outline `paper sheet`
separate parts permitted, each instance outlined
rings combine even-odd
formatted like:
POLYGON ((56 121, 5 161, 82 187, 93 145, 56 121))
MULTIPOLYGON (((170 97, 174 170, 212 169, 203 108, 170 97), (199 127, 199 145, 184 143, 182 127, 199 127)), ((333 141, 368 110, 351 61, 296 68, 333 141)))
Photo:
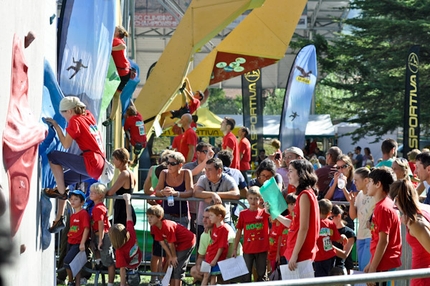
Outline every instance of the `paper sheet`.
POLYGON ((162 286, 169 286, 172 273, 173 269, 173 266, 170 265, 167 269, 166 273, 161 282, 162 286))
POLYGON ((297 265, 297 269, 293 271, 288 270, 288 265, 280 265, 281 274, 282 280, 298 279, 305 278, 314 278, 314 271, 311 260, 305 260, 307 261, 298 262, 297 265))
POLYGON ((220 269, 223 280, 226 281, 246 274, 249 273, 245 262, 243 256, 238 256, 235 258, 231 258, 223 260, 218 262, 218 265, 220 269))
POLYGON ((71 262, 70 265, 73 277, 75 277, 86 263, 87 261, 87 256, 85 251, 80 251, 71 262))
POLYGON ((159 137, 163 132, 163 130, 159 123, 159 117, 157 120, 157 117, 153 124, 154 130, 156 137, 159 137))
POLYGON ((200 268, 200 272, 209 273, 211 272, 211 268, 210 264, 204 261, 203 260, 200 268))
POLYGON ((260 192, 265 202, 269 203, 270 208, 269 209, 272 219, 276 219, 281 213, 287 209, 287 204, 273 176, 272 178, 266 181, 260 189, 260 192))

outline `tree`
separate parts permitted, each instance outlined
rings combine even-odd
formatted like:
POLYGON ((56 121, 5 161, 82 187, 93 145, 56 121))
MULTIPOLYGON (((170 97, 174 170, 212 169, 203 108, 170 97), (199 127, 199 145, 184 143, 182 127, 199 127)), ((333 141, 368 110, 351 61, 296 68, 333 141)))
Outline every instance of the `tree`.
POLYGON ((267 90, 268 96, 265 100, 263 112, 263 115, 280 115, 282 111, 283 103, 284 103, 285 89, 275 89, 273 90, 267 90))
MULTIPOLYGON (((319 65, 323 75, 319 84, 325 87, 324 92, 317 94, 317 102, 321 101, 321 106, 328 102, 319 97, 324 96, 330 103, 329 111, 338 110, 338 117, 347 117, 349 122, 357 123, 361 126, 353 133, 353 139, 357 140, 366 135, 373 135, 379 137, 403 125, 403 112, 405 77, 405 67, 407 54, 410 47, 415 44, 421 45, 420 80, 421 102, 420 107, 422 111, 430 109, 430 92, 428 88, 430 76, 429 71, 430 67, 429 62, 430 26, 429 22, 430 8, 430 1, 420 0, 353 0, 350 8, 362 11, 358 17, 345 20, 344 27, 349 28, 351 32, 341 34, 338 39, 330 43, 321 36, 316 36, 313 42, 317 48, 319 65)), ((421 122, 427 131, 429 126, 430 113, 421 112, 421 122)), ((291 46, 298 48, 310 42, 306 40, 298 40, 291 46)))
POLYGON ((230 115, 238 114, 242 114, 243 111, 242 100, 241 96, 237 96, 233 98, 226 97, 224 90, 220 88, 210 88, 210 95, 207 101, 208 108, 215 114, 232 114, 230 115))

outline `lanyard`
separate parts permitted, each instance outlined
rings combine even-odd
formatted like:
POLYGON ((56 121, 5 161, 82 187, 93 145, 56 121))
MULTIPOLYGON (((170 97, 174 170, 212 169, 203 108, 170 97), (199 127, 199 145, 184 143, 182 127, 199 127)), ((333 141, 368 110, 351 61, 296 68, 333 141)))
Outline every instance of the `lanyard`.
MULTIPOLYGON (((215 191, 217 193, 219 191, 220 185, 221 187, 223 177, 221 177, 221 180, 220 180, 218 185, 215 191)), ((214 192, 213 191, 212 189, 212 185, 211 181, 208 180, 209 184, 210 191, 214 192)))

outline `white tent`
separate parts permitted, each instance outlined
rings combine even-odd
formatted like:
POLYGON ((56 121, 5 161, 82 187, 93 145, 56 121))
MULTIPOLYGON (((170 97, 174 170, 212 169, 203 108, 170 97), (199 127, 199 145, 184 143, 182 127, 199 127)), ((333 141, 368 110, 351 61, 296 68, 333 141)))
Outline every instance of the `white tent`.
MULTIPOLYGON (((305 134, 307 138, 308 137, 321 137, 328 138, 335 137, 335 131, 329 114, 323 114, 321 115, 310 115, 305 134)), ((277 137, 279 134, 280 119, 280 115, 267 115, 263 117, 264 126, 263 131, 264 136, 271 137, 277 137)), ((217 115, 222 118, 227 117, 233 118, 236 122, 236 126, 243 126, 243 115, 217 115)))

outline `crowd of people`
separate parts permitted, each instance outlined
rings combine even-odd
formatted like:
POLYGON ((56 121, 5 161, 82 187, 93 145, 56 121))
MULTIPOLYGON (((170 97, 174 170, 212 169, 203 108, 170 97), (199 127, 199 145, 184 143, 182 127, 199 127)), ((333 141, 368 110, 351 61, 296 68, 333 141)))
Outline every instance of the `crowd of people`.
MULTIPOLYGON (((247 183, 241 171, 232 167, 236 147, 239 152, 239 168, 242 157, 238 142, 228 136, 222 150, 215 154, 211 145, 203 141, 196 145, 196 160, 182 165, 165 163, 175 155, 161 155, 159 166, 166 165, 168 170, 161 171, 167 173, 182 168, 190 169, 193 179, 192 196, 203 199, 196 208, 185 215, 191 219, 188 227, 196 235, 197 257, 196 264, 191 269, 190 274, 204 285, 223 282, 217 262, 232 257, 243 255, 249 274, 227 282, 265 281, 279 265, 288 264, 289 270, 295 270, 300 263, 311 264, 314 270, 302 277, 320 277, 332 275, 348 275, 360 271, 366 273, 392 271, 401 266, 402 243, 399 223, 405 223, 407 231, 407 242, 412 246, 412 255, 418 259, 409 267, 415 268, 429 267, 430 254, 426 249, 430 235, 430 226, 427 215, 427 206, 419 202, 420 190, 427 190, 430 179, 430 152, 414 150, 408 154, 409 159, 396 158, 397 143, 391 139, 384 140, 381 145, 383 157, 376 163, 369 150, 362 156, 360 147, 356 147, 353 155, 343 154, 342 150, 335 146, 328 148, 322 164, 315 166, 305 154, 307 150, 296 147, 289 147, 279 154, 279 150, 266 157, 260 156, 254 175, 247 183), (271 218, 259 190, 272 177, 283 194, 288 207, 279 217, 271 218), (247 199, 248 209, 234 212, 230 200, 247 199), (204 261, 210 265, 210 272, 201 271, 204 261)), ((227 118, 222 123, 224 134, 229 134, 234 127, 234 120, 227 118)), ((144 193, 159 196, 170 196, 171 192, 164 194, 148 185, 144 193)), ((429 282, 428 278, 411 279, 411 285, 424 285, 429 282)), ((164 211, 168 210, 164 202, 159 201, 164 211)), ((387 283, 369 283, 368 285, 383 285, 387 283)), ((153 272, 163 267, 156 264, 153 272)))
MULTIPOLYGON (((413 259, 412 268, 428 267, 430 263, 429 244, 430 194, 426 192, 424 204, 419 203, 420 194, 429 188, 430 176, 430 151, 412 150, 408 159, 396 158, 397 143, 389 138, 381 143, 382 159, 376 163, 368 150, 361 156, 361 147, 356 147, 353 155, 344 154, 340 148, 333 146, 327 150, 323 159, 319 149, 290 146, 281 152, 280 142, 274 139, 275 152, 267 157, 260 151, 253 178, 247 178, 251 167, 250 145, 246 137, 249 133, 246 127, 241 128, 238 141, 232 131, 236 125, 234 119, 225 117, 220 126, 224 134, 221 150, 215 154, 214 149, 208 142, 197 142, 194 129, 189 127, 193 118, 186 112, 180 118, 184 131, 177 150, 167 150, 162 154, 158 165, 152 166, 144 183, 144 193, 153 196, 146 214, 154 240, 151 261, 151 272, 160 273, 172 267, 171 285, 181 285, 193 250, 197 249, 197 261, 189 273, 204 285, 222 283, 218 261, 242 255, 249 273, 233 280, 237 282, 265 281, 270 273, 285 263, 292 272, 301 264, 310 266, 313 270, 302 277, 316 277, 351 274, 355 270, 366 272, 392 271, 401 266, 402 243, 399 223, 405 223, 407 231, 407 243, 411 244, 413 259), (288 207, 277 217, 270 217, 270 206, 264 204, 260 190, 272 177, 288 207), (240 199, 246 199, 248 208, 242 210, 233 203, 240 199), (191 197, 202 199, 198 203, 174 199, 191 197), (352 260, 354 243, 356 245, 358 266, 352 260), (209 271, 201 269, 205 263, 209 265, 209 271)), ((109 274, 108 285, 113 285, 116 267, 120 269, 121 285, 137 285, 140 280, 138 268, 142 258, 134 229, 136 216, 130 200, 137 181, 129 167, 129 153, 124 147, 114 150, 111 161, 120 174, 109 188, 97 181, 103 169, 105 158, 98 132, 83 133, 81 127, 88 129, 96 123, 79 98, 67 97, 60 102, 61 113, 69 123, 65 135, 53 119, 48 119, 59 135, 61 143, 67 148, 75 141, 83 152, 81 156, 55 151, 48 155, 58 187, 44 190, 46 195, 60 200, 57 217, 50 231, 59 232, 65 225, 65 199, 69 200, 73 210, 67 235, 68 245, 63 261, 70 285, 80 285, 79 277, 71 273, 70 263, 77 254, 86 249, 86 241, 90 239, 96 264, 107 268, 109 274), (83 208, 87 196, 80 190, 68 191, 67 187, 84 179, 94 179, 89 192, 94 205, 91 210, 83 208), (123 195, 123 199, 115 199, 113 223, 109 221, 104 199, 112 195, 123 195)), ((411 285, 424 285, 430 281, 427 277, 411 280, 411 285)), ((155 284, 160 277, 153 275, 150 283, 155 284)))
MULTIPOLYGON (((248 128, 240 127, 237 138, 233 133, 236 123, 232 117, 226 117, 222 120, 220 128, 224 135, 219 151, 208 143, 199 141, 195 129, 197 117, 192 115, 209 97, 208 91, 192 93, 186 79, 180 91, 182 95, 181 109, 163 112, 160 123, 162 127, 167 116, 180 121, 172 127, 176 135, 172 149, 162 153, 158 165, 151 166, 144 184, 144 193, 153 197, 146 214, 153 239, 150 272, 162 273, 172 268, 170 285, 181 286, 192 252, 197 249, 196 261, 190 272, 192 277, 203 285, 231 282, 265 281, 284 264, 293 272, 301 265, 310 271, 300 273, 300 278, 321 277, 332 275, 351 275, 355 270, 367 273, 393 271, 402 265, 401 257, 402 247, 400 224, 406 225, 406 241, 412 249, 412 269, 430 267, 430 151, 413 149, 405 158, 396 158, 397 142, 388 138, 381 143, 382 158, 376 162, 369 148, 356 147, 353 152, 344 152, 334 145, 324 152, 318 145, 317 139, 307 141, 306 146, 282 146, 279 140, 272 140, 273 153, 268 156, 262 148, 252 163, 248 128), (286 202, 285 210, 275 217, 270 215, 270 205, 263 200, 260 190, 272 178, 286 202), (219 261, 242 255, 249 273, 229 281, 223 281, 219 261), (246 200, 247 209, 241 209, 235 202, 240 199, 246 200), (199 202, 183 200, 192 197, 199 198, 199 202), (356 256, 352 251, 356 244, 356 256), (251 168, 254 176, 249 178, 251 168)), ((53 234, 62 231, 66 239, 62 245, 59 267, 64 267, 69 285, 80 285, 81 272, 73 273, 71 265, 78 254, 91 248, 96 269, 106 268, 108 275, 108 286, 113 286, 117 268, 120 274, 120 286, 140 284, 139 266, 143 259, 134 228, 137 218, 130 198, 138 182, 132 170, 129 151, 133 150, 136 159, 146 144, 144 121, 132 101, 125 114, 126 148, 116 149, 111 155, 113 164, 119 175, 109 187, 99 182, 105 171, 107 162, 102 140, 95 118, 78 97, 69 96, 60 100, 59 111, 68 124, 65 133, 53 118, 44 118, 56 132, 63 148, 68 149, 75 145, 83 152, 79 155, 61 151, 53 151, 47 155, 57 187, 42 190, 45 195, 59 200, 56 218, 49 230, 53 234), (111 221, 105 203, 106 196, 123 196, 114 202, 114 214, 111 221), (68 191, 69 186, 77 185, 87 181, 88 193, 78 189, 68 191), (70 203, 72 209, 67 221, 66 200, 70 203)), ((122 90, 135 72, 126 57, 126 45, 124 39, 129 33, 119 25, 115 30, 111 53, 121 80, 113 97, 111 113, 103 125, 110 126, 119 108, 122 90)), ((430 278, 411 279, 411 285, 428 285, 430 278)), ((158 285, 160 277, 152 274, 150 285, 158 285)), ((369 281, 368 285, 389 285, 369 281)))
MULTIPOLYGON (((319 277, 331 275, 349 275, 356 269, 365 272, 393 271, 401 265, 402 244, 399 225, 403 221, 407 230, 407 242, 412 248, 413 262, 411 268, 429 267, 430 261, 430 207, 430 191, 430 151, 411 150, 407 158, 396 158, 397 142, 388 138, 381 143, 382 158, 376 162, 368 148, 355 147, 354 152, 345 152, 333 145, 325 153, 319 147, 316 139, 307 140, 306 146, 281 146, 280 140, 272 140, 273 153, 266 156, 265 150, 260 150, 256 160, 252 162, 248 128, 240 127, 238 139, 233 133, 236 123, 232 117, 225 117, 219 126, 224 135, 219 151, 206 142, 199 142, 195 131, 196 117, 192 115, 208 98, 208 91, 192 93, 186 79, 180 90, 182 97, 181 109, 163 112, 161 123, 162 127, 166 116, 180 120, 174 149, 163 152, 158 165, 151 167, 144 185, 144 193, 154 197, 147 215, 154 241, 151 259, 151 272, 165 272, 168 266, 173 267, 171 285, 181 285, 192 251, 197 248, 197 262, 190 272, 195 280, 201 280, 203 285, 221 283, 219 262, 229 257, 243 256, 249 273, 236 279, 240 282, 263 281, 280 265, 287 264, 292 272, 300 263, 311 266, 314 271, 304 273, 302 277, 319 277), (278 217, 270 217, 270 205, 264 204, 260 190, 272 177, 288 206, 278 217), (248 208, 242 210, 233 202, 246 198, 248 208), (357 268, 352 258, 354 243, 357 249, 357 268), (191 197, 202 199, 197 203, 183 200, 191 197), (254 178, 248 177, 251 166, 255 166, 254 178), (205 262, 210 266, 209 271, 201 270, 205 262), (419 202, 420 195, 424 200, 424 205, 419 202)), ((130 168, 130 149, 137 157, 147 143, 143 120, 131 101, 124 118, 124 129, 127 135, 127 148, 119 148, 112 153, 112 163, 119 173, 115 181, 109 187, 99 182, 104 175, 107 163, 102 140, 95 118, 78 97, 70 96, 61 99, 59 110, 67 123, 65 133, 53 118, 44 119, 57 133, 61 145, 66 149, 78 147, 82 154, 54 151, 47 155, 57 187, 44 189, 44 195, 59 200, 56 217, 49 231, 56 234, 66 228, 68 244, 61 258, 70 285, 80 285, 80 275, 72 272, 70 264, 79 253, 87 249, 86 242, 90 241, 96 265, 106 267, 108 272, 108 286, 113 285, 116 267, 120 269, 121 285, 137 285, 140 280, 138 268, 142 258, 134 229, 136 215, 130 198, 138 182, 130 168), (113 220, 109 221, 104 197, 122 194, 123 199, 115 199, 113 220), (69 186, 78 185, 86 181, 89 186, 88 195, 77 189, 68 191, 69 186), (66 199, 73 209, 66 222, 66 199), (93 205, 85 207, 88 196, 93 205)), ((113 97, 112 110, 104 125, 110 125, 119 108, 121 92, 134 72, 125 55, 127 31, 119 25, 115 30, 112 54, 121 81, 113 97)), ((423 285, 430 282, 429 277, 411 280, 411 285, 423 285)), ((156 283, 157 276, 152 276, 151 283, 156 283)))

